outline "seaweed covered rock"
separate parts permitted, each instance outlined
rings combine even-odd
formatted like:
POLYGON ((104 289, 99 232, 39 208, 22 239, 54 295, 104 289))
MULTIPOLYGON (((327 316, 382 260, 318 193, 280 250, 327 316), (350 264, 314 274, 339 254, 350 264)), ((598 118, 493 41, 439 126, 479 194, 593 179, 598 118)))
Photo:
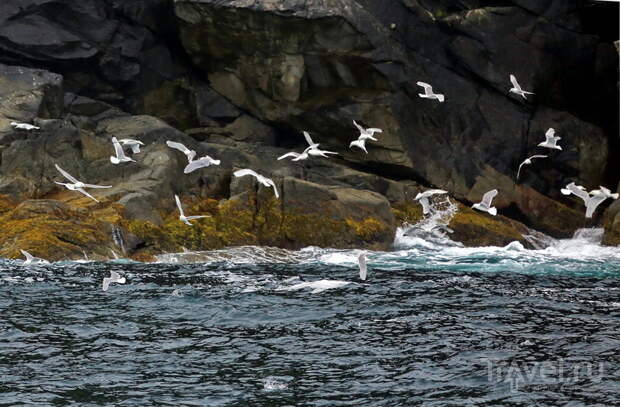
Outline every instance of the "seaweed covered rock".
POLYGON ((604 245, 615 246, 620 246, 620 202, 618 199, 609 207, 605 213, 604 218, 604 233, 602 242, 604 245))
POLYGON ((112 225, 121 219, 121 209, 113 206, 100 206, 91 210, 82 209, 54 200, 26 200, 12 209, 0 213, 0 225, 2 225, 2 234, 0 234, 0 257, 22 257, 19 250, 26 250, 37 256, 50 260, 61 260, 82 258, 85 254, 90 257, 109 258, 111 249, 118 249, 113 242, 112 233, 112 225))

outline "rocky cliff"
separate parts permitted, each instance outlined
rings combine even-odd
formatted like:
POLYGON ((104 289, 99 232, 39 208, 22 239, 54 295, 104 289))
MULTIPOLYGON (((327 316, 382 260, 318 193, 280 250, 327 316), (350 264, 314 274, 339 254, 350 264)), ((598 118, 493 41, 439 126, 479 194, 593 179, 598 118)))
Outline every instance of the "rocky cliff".
POLYGON ((620 226, 614 207, 604 217, 605 203, 593 220, 585 220, 581 203, 560 194, 559 188, 573 181, 590 189, 603 185, 617 190, 620 152, 618 122, 618 5, 572 0, 125 0, 4 0, 0 6, 0 256, 17 256, 19 247, 52 259, 89 255, 108 257, 111 249, 144 259, 157 252, 256 243, 294 248, 311 245, 389 249, 396 226, 422 217, 413 196, 427 187, 441 187, 466 206, 477 201, 488 189, 499 188, 497 218, 463 209, 453 220, 454 238, 469 244, 502 244, 523 239, 530 227, 556 237, 568 237, 578 228, 605 223, 608 244, 619 244, 620 226), (221 160, 222 164, 183 175, 184 155, 165 146, 165 140, 176 140, 199 152, 221 160), (295 162, 275 160, 282 153, 306 148, 301 131, 306 129, 323 148, 339 152, 339 156, 295 162), (114 187, 95 192, 100 204, 54 184, 61 179, 53 164, 58 164, 82 181, 114 187), (518 182, 515 171, 526 156, 544 152, 536 147, 551 126, 561 138, 562 151, 547 151, 550 157, 526 168, 518 182), (139 139, 146 144, 134 163, 113 165, 111 137, 139 139), (231 177, 233 169, 252 168, 274 179, 282 194, 281 200, 249 179, 231 177), (347 147, 359 135, 351 120, 383 130, 378 142, 367 142, 368 154, 347 147), (211 214, 191 228, 178 221, 172 195, 179 194, 189 212, 211 214), (446 97, 445 103, 419 98, 417 81, 429 82, 446 97), (524 89, 536 93, 526 100, 508 92, 510 74, 516 75, 524 89), (29 132, 12 129, 11 121, 35 123, 41 130, 29 132))

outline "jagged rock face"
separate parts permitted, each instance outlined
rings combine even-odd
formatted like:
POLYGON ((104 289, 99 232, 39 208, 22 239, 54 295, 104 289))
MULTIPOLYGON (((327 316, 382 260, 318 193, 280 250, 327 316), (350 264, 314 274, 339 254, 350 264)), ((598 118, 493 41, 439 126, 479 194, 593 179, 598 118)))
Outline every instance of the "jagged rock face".
MULTIPOLYGON (((599 38, 583 33, 577 5, 553 0, 543 5, 525 1, 516 2, 510 7, 495 7, 488 1, 453 2, 367 1, 362 0, 253 2, 245 1, 186 0, 174 3, 184 46, 196 65, 208 72, 214 88, 239 106, 272 123, 284 123, 313 131, 319 141, 343 153, 345 160, 387 173, 415 176, 452 191, 459 197, 473 200, 477 179, 488 167, 513 179, 519 164, 527 155, 550 152, 550 173, 531 172, 526 180, 540 192, 560 200, 559 186, 576 179, 591 188, 603 182, 609 146, 601 128, 587 121, 593 114, 580 98, 592 100, 591 91, 604 85, 594 69, 599 38), (349 152, 348 142, 355 137, 352 119, 384 129, 380 143, 368 143, 370 155, 349 152), (446 93, 446 104, 417 98, 417 80, 432 83, 438 92, 446 93), (565 149, 560 153, 537 148, 549 127, 555 127, 565 149), (526 101, 509 93, 509 74, 515 74, 524 88, 537 94, 526 101), (534 19, 531 12, 545 16, 534 19), (585 85, 583 78, 593 78, 585 85)), ((515 207, 526 220, 535 221, 530 212, 537 198, 532 196, 526 206, 521 199, 503 199, 499 208, 515 207)), ((567 229, 579 226, 578 220, 567 225, 567 229)), ((551 224, 542 227, 553 232, 551 224)))

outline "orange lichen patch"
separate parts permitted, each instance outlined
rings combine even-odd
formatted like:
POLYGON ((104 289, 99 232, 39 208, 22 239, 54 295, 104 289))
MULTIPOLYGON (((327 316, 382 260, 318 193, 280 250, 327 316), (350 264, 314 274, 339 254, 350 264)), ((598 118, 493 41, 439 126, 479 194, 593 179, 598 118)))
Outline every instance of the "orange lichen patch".
POLYGON ((22 257, 20 249, 26 250, 37 256, 52 260, 82 257, 84 252, 91 253, 102 256, 108 256, 107 250, 111 245, 110 225, 105 219, 116 219, 120 216, 117 212, 118 208, 111 206, 95 212, 90 212, 83 209, 71 207, 61 202, 50 200, 29 200, 23 202, 12 210, 0 214, 0 224, 3 232, 0 236, 0 256, 7 257, 22 257))
POLYGON ((359 221, 349 218, 346 219, 346 225, 351 229, 352 229, 355 235, 366 242, 370 242, 376 239, 381 235, 387 232, 389 228, 386 224, 381 222, 377 219, 373 217, 369 217, 359 221))
POLYGON ((413 224, 423 219, 423 215, 421 205, 417 204, 397 204, 392 207, 392 212, 394 215, 398 224, 408 223, 413 224))
POLYGON ((6 195, 0 195, 0 215, 1 215, 13 209, 18 205, 10 199, 11 198, 6 195))
POLYGON ((454 240, 462 242, 468 246, 503 246, 514 241, 519 241, 523 243, 527 243, 523 236, 511 220, 500 216, 494 217, 484 213, 480 213, 464 206, 460 206, 459 210, 452 219, 448 226, 455 231, 450 237, 454 240))

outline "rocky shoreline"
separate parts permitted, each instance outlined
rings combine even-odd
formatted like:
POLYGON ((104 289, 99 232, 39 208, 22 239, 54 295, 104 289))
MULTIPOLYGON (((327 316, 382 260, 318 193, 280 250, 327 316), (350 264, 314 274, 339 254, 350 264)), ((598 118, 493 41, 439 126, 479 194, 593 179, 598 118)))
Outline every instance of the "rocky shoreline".
POLYGON ((605 226, 604 244, 620 245, 620 202, 602 205, 594 219, 585 220, 581 203, 560 194, 559 189, 573 180, 590 189, 603 185, 618 191, 618 49, 613 45, 618 33, 617 5, 584 5, 576 1, 476 1, 458 2, 445 1, 295 0, 272 1, 161 0, 139 1, 87 0, 25 1, 3 3, 0 12, 0 257, 20 257, 19 248, 51 260, 111 257, 112 250, 144 262, 163 252, 213 249, 237 245, 266 245, 294 249, 309 246, 390 250, 397 226, 423 219, 415 194, 430 187, 445 188, 460 207, 450 222, 451 238, 471 246, 507 244, 516 240, 528 245, 527 235, 532 228, 557 238, 568 238, 580 227, 605 226), (515 178, 518 164, 535 150, 548 127, 555 127, 565 149, 526 169, 518 183, 515 178), (99 204, 53 183, 59 179, 53 164, 59 164, 77 178, 114 187, 96 192, 99 204), (183 175, 185 157, 165 145, 169 139, 221 160, 221 164, 183 175), (295 162, 275 158, 305 145, 301 130, 309 131, 317 143, 341 155, 295 162), (139 139, 146 144, 134 163, 111 165, 111 137, 139 139), (377 142, 367 144, 369 154, 347 148, 356 135, 352 120, 384 129, 377 142), (238 168, 252 168, 274 179, 281 194, 280 200, 252 180, 230 176, 238 168), (491 188, 499 188, 497 218, 467 208, 491 188), (173 195, 178 194, 189 212, 212 215, 190 227, 178 221, 173 195), (537 94, 527 102, 508 93, 508 75, 513 72, 537 94), (429 81, 446 94, 445 104, 418 98, 417 80, 429 81), (12 129, 10 121, 33 123, 42 129, 30 132, 12 129))

